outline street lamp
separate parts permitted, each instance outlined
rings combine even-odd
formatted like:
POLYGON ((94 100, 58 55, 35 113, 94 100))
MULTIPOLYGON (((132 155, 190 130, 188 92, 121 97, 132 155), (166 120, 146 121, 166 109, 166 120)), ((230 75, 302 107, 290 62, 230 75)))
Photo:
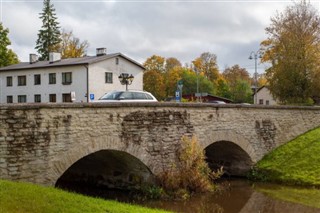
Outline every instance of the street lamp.
POLYGON ((254 91, 254 104, 257 104, 258 103, 257 98, 257 74, 258 76, 257 69, 257 59, 259 58, 261 59, 262 57, 259 49, 258 51, 254 52, 255 51, 251 51, 249 58, 250 60, 254 59, 255 61, 255 68, 254 77, 255 83, 254 81, 255 85, 253 86, 255 86, 254 91))
POLYGON ((131 73, 130 77, 128 73, 121 73, 118 78, 119 78, 119 80, 122 85, 126 85, 126 91, 128 91, 128 85, 131 85, 133 81, 134 77, 131 73))

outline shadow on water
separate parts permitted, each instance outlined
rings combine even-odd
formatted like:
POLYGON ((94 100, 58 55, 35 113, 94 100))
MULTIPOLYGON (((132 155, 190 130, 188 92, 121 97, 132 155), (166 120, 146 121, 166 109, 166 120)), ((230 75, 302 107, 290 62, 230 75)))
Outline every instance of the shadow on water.
POLYGON ((255 189, 263 187, 271 190, 279 187, 279 185, 271 184, 255 184, 243 179, 231 179, 227 180, 224 180, 218 183, 222 189, 214 193, 199 194, 192 196, 189 200, 183 201, 176 201, 150 200, 144 201, 137 199, 135 195, 127 191, 114 190, 110 190, 106 188, 94 188, 83 185, 66 186, 61 188, 68 188, 68 190, 91 196, 131 203, 153 208, 158 208, 176 212, 191 213, 252 213, 314 213, 320 213, 320 209, 310 207, 298 204, 275 199, 255 189))

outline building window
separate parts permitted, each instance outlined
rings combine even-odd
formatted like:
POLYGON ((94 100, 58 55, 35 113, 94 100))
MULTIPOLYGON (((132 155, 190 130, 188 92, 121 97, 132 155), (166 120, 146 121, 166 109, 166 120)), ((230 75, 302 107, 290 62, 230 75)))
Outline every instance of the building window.
POLYGON ((7 96, 7 103, 13 103, 13 96, 7 96))
POLYGON ((13 82, 12 83, 12 78, 13 77, 9 76, 7 78, 7 87, 11 87, 13 82))
POLYGON ((119 58, 115 58, 115 62, 117 66, 119 63, 119 58))
POLYGON ((56 73, 49 73, 49 84, 56 84, 56 73))
POLYGON ((18 95, 18 103, 26 103, 27 101, 27 96, 25 95, 18 95))
POLYGON ((63 85, 67 85, 72 83, 72 72, 65 72, 67 73, 62 73, 62 83, 63 85))
POLYGON ((25 86, 26 84, 26 76, 18 76, 18 86, 25 86))
POLYGON ((62 102, 72 102, 71 97, 71 93, 66 93, 62 94, 62 102))
POLYGON ((39 74, 35 74, 34 77, 34 85, 40 85, 41 83, 41 75, 39 74))
POLYGON ((266 105, 269 105, 270 104, 268 99, 267 101, 266 99, 266 105))
POLYGON ((105 75, 105 83, 113 83, 113 73, 109 72, 106 72, 105 75))
POLYGON ((39 103, 41 102, 41 95, 40 94, 36 94, 35 96, 34 94, 34 102, 39 103))
POLYGON ((263 99, 259 99, 259 104, 262 105, 263 105, 263 99))
POLYGON ((51 102, 55 103, 56 101, 56 94, 49 94, 49 102, 51 102))

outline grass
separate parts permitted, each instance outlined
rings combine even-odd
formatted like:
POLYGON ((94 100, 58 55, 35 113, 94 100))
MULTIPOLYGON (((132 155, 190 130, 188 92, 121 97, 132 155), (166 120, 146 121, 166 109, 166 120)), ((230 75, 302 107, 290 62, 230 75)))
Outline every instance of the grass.
POLYGON ((270 153, 265 156, 262 160, 258 162, 255 168, 252 173, 253 178, 267 181, 298 185, 303 185, 320 186, 320 128, 316 128, 279 147, 270 153))
POLYGON ((55 212, 59 213, 63 212, 74 213, 79 212, 94 213, 105 212, 124 213, 139 212, 154 213, 167 212, 161 210, 151 209, 134 205, 127 204, 95 198, 85 196, 73 193, 70 193, 56 188, 39 186, 28 183, 24 183, 12 182, 4 180, 0 180, 0 212, 3 213, 38 213, 49 212, 47 213, 55 212))
POLYGON ((316 208, 320 208, 320 201, 319 203, 320 197, 320 190, 316 189, 297 188, 293 188, 285 186, 277 188, 278 189, 260 187, 256 188, 257 190, 266 194, 274 198, 300 204, 305 205, 316 208))

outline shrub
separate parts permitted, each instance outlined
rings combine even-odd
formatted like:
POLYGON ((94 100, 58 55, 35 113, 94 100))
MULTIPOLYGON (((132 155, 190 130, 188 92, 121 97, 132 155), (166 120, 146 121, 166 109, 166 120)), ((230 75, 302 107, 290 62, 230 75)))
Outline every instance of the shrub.
POLYGON ((176 164, 174 164, 167 170, 158 175, 157 179, 160 187, 162 187, 167 194, 172 197, 187 198, 192 193, 213 191, 215 187, 212 181, 218 178, 223 174, 222 168, 216 172, 212 172, 205 160, 205 153, 201 146, 198 143, 196 137, 192 137, 191 139, 187 137, 183 137, 180 150, 178 152, 178 160, 176 164))

